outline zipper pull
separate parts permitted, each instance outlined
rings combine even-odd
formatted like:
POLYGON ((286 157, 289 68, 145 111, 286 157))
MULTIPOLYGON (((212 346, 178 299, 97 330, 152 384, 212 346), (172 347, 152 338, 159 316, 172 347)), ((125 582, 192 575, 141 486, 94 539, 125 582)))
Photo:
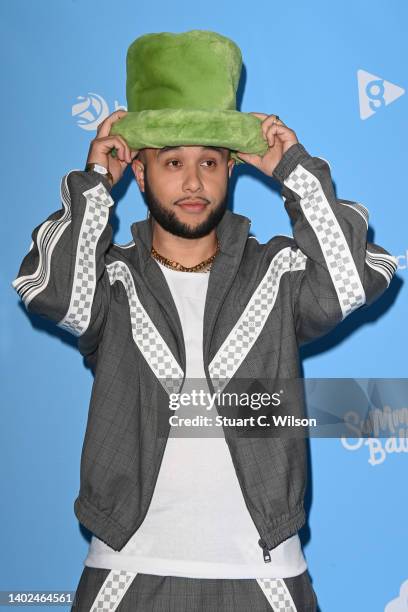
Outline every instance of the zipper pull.
POLYGON ((267 546, 265 542, 261 539, 260 538, 258 542, 259 544, 263 550, 263 554, 264 562, 266 563, 271 562, 271 558, 268 547, 267 546))

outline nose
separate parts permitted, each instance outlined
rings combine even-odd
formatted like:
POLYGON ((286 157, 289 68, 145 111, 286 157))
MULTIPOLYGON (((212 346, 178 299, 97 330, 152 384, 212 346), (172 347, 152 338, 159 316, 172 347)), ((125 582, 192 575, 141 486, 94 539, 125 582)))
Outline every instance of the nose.
POLYGON ((185 166, 185 173, 183 179, 183 190, 185 191, 194 193, 202 191, 203 187, 202 181, 200 176, 200 172, 199 167, 198 169, 194 163, 189 167, 185 166))

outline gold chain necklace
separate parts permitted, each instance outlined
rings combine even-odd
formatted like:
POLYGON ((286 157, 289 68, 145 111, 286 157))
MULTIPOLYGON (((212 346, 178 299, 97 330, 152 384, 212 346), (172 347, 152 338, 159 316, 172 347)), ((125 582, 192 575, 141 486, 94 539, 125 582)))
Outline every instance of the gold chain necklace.
POLYGON ((174 270, 189 272, 210 271, 211 265, 219 251, 219 242, 217 237, 217 245, 216 250, 213 255, 199 263, 191 267, 187 267, 179 263, 165 257, 161 255, 156 251, 152 244, 151 251, 151 255, 157 260, 164 265, 174 270))

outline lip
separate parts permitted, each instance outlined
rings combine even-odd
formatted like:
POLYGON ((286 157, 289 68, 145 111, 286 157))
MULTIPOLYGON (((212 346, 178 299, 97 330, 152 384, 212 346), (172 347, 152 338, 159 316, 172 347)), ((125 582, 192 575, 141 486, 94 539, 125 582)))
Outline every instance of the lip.
POLYGON ((201 212, 207 205, 207 204, 201 201, 197 201, 192 200, 188 201, 185 201, 178 204, 183 210, 194 212, 201 212))

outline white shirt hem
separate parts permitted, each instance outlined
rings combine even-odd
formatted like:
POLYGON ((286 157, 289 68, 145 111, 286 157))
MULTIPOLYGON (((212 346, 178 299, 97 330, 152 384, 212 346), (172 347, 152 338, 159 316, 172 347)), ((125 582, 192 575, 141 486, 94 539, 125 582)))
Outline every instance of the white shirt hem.
POLYGON ((233 567, 229 564, 186 561, 178 561, 166 559, 156 559, 152 560, 142 557, 121 555, 117 557, 113 555, 94 556, 90 553, 84 561, 85 566, 94 567, 104 569, 122 570, 137 573, 143 573, 164 576, 169 575, 179 577, 204 578, 231 579, 266 578, 287 578, 299 575, 307 569, 307 564, 305 560, 296 567, 292 564, 289 566, 273 564, 272 568, 267 562, 264 567, 245 565, 233 567))

